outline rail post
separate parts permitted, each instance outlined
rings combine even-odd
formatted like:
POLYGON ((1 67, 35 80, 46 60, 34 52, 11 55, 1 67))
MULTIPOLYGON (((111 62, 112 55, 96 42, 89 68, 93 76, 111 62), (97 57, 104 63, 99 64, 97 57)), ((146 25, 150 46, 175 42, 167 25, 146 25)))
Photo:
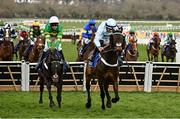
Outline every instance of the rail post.
POLYGON ((145 72, 144 83, 144 92, 151 92, 152 86, 152 77, 153 67, 153 63, 151 62, 146 62, 145 72))
POLYGON ((21 73, 22 71, 21 76, 22 80, 21 81, 21 91, 29 91, 29 63, 28 63, 23 60, 21 66, 21 73))

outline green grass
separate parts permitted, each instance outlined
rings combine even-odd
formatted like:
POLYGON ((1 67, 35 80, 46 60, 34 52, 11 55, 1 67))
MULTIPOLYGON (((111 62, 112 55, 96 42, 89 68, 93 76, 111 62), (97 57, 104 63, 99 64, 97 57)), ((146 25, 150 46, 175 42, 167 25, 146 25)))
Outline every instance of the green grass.
MULTIPOLYGON (((132 92, 120 92, 121 101, 115 104, 113 104, 111 109, 107 109, 103 111, 100 107, 101 103, 99 92, 95 92, 91 93, 92 95, 92 106, 90 110, 85 108, 86 97, 86 93, 82 92, 62 92, 62 108, 60 109, 58 108, 55 96, 57 94, 53 91, 54 102, 55 100, 56 105, 53 109, 49 108, 48 92, 45 92, 44 97, 44 104, 38 104, 39 96, 39 92, 0 92, 0 118, 57 118, 123 118, 148 118, 146 117, 153 118, 180 118, 180 103, 177 102, 180 100, 180 95, 176 93, 154 93, 132 92)), ((114 92, 110 94, 114 97, 114 92)))
POLYGON ((71 62, 76 61, 77 55, 77 51, 76 47, 77 49, 76 45, 75 45, 70 42, 62 42, 62 47, 65 57, 66 60, 69 61, 73 61, 71 62))

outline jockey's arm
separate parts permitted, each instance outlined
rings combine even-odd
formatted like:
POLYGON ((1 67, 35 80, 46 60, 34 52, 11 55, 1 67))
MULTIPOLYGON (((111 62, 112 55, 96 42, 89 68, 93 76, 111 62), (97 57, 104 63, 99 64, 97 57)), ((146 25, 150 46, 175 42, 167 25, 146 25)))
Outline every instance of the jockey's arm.
POLYGON ((94 44, 95 42, 96 47, 101 47, 100 40, 103 40, 103 35, 104 27, 105 23, 101 23, 99 26, 94 39, 94 44))

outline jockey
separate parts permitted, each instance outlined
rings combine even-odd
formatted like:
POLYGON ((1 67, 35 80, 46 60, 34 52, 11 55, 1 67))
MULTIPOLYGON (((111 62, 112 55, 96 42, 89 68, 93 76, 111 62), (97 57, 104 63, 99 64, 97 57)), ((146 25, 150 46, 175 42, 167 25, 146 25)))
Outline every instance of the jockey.
POLYGON ((138 40, 136 36, 135 31, 134 29, 130 29, 129 33, 126 37, 127 46, 126 47, 124 53, 126 53, 126 51, 129 45, 133 45, 133 49, 137 51, 137 42, 138 40))
POLYGON ((91 43, 92 37, 92 33, 97 31, 96 23, 94 19, 90 19, 88 23, 83 27, 82 36, 81 34, 82 40, 81 39, 82 46, 80 50, 80 53, 82 56, 85 50, 85 48, 90 41, 91 43))
POLYGON ((21 43, 22 43, 23 40, 29 40, 29 36, 27 31, 26 30, 22 30, 19 35, 20 35, 18 44, 16 45, 14 51, 17 52, 19 48, 21 43))
POLYGON ((156 32, 154 32, 153 37, 150 39, 148 47, 148 50, 150 50, 152 45, 155 41, 155 40, 159 39, 159 34, 156 32))
MULTIPOLYGON (((117 24, 115 20, 111 18, 109 18, 109 19, 101 23, 99 26, 95 36, 94 42, 96 46, 95 51, 94 49, 93 55, 88 59, 91 61, 93 61, 94 55, 95 57, 96 52, 102 52, 104 49, 105 48, 101 46, 104 44, 109 44, 110 34, 113 33, 113 32, 118 30, 117 24)), ((121 57, 118 57, 118 62, 120 66, 122 63, 121 57)))
POLYGON ((13 53, 14 51, 14 47, 13 38, 14 40, 17 36, 17 34, 15 30, 13 29, 12 28, 10 24, 9 23, 5 23, 3 27, 3 28, 0 29, 0 36, 1 40, 0 43, 2 43, 2 40, 4 36, 5 38, 4 34, 4 30, 9 29, 10 29, 10 33, 11 37, 10 35, 11 39, 12 37, 11 41, 10 41, 13 47, 13 53))
MULTIPOLYGON (((167 46, 171 45, 170 44, 170 42, 174 41, 176 44, 175 38, 173 38, 173 33, 171 32, 170 31, 167 35, 167 37, 164 44, 162 49, 163 51, 161 52, 164 52, 166 50, 167 46)), ((176 48, 175 47, 175 49, 176 49, 176 48)), ((176 50, 176 52, 177 52, 177 51, 176 50)))
POLYGON ((64 66, 63 69, 66 70, 67 66, 66 62, 65 61, 64 55, 62 51, 61 45, 62 33, 62 27, 57 16, 53 16, 49 19, 49 23, 47 24, 46 25, 44 30, 45 38, 46 42, 45 40, 45 47, 42 54, 39 58, 39 63, 36 67, 36 69, 37 69, 41 68, 42 64, 42 60, 47 57, 47 53, 46 53, 48 49, 52 47, 57 49, 59 51, 59 55, 63 56, 62 57, 63 62, 64 66), (54 41, 50 38, 54 38, 52 37, 56 37, 56 40, 54 41))
POLYGON ((34 21, 36 22, 33 22, 32 27, 30 29, 30 33, 29 31, 31 41, 30 44, 30 46, 25 50, 24 55, 24 60, 27 61, 28 59, 29 54, 33 47, 36 41, 36 38, 40 36, 43 36, 43 30, 40 29, 40 23, 38 21, 34 21))

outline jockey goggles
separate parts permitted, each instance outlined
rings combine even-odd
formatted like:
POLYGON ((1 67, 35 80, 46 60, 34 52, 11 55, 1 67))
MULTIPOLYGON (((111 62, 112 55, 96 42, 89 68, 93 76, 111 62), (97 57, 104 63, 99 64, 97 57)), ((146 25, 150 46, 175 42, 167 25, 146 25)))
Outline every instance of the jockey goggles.
POLYGON ((109 30, 116 30, 117 26, 110 26, 106 24, 106 28, 109 30))
POLYGON ((91 26, 95 26, 95 24, 88 24, 91 26))
POLYGON ((58 23, 51 23, 51 26, 58 26, 58 23))

